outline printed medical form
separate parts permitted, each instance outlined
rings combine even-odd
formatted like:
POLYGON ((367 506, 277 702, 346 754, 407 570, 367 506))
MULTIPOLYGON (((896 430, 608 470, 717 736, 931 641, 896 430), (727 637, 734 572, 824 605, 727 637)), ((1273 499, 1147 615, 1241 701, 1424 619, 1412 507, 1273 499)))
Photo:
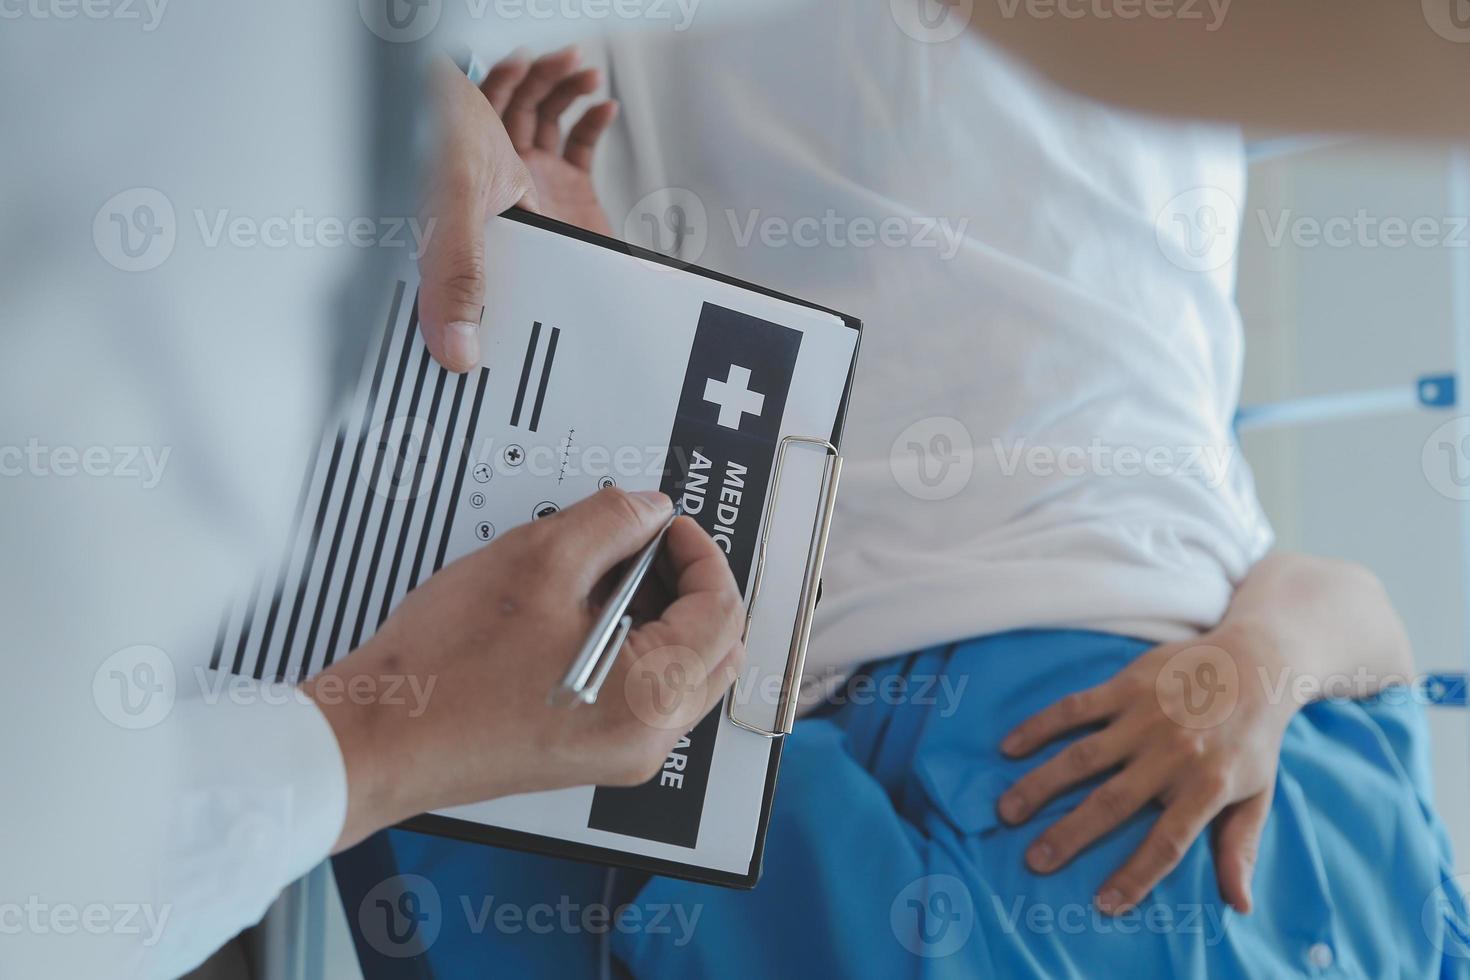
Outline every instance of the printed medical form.
MULTIPOLYGON (((483 366, 465 375, 450 374, 433 361, 418 334, 415 269, 405 267, 385 292, 381 335, 371 349, 355 397, 319 447, 300 492, 295 518, 280 559, 228 613, 216 639, 213 668, 260 678, 299 682, 368 639, 405 594, 440 568, 520 524, 541 519, 607 486, 664 490, 723 548, 748 601, 764 528, 769 539, 758 606, 748 631, 748 666, 735 690, 740 713, 769 727, 776 714, 821 504, 828 457, 799 443, 786 452, 778 489, 772 481, 782 440, 793 435, 838 443, 859 341, 858 321, 520 212, 489 223, 483 366)), ((635 788, 584 787, 496 800, 417 818, 413 829, 734 884, 754 885, 781 744, 732 723, 720 707, 676 746, 658 777, 635 788)))

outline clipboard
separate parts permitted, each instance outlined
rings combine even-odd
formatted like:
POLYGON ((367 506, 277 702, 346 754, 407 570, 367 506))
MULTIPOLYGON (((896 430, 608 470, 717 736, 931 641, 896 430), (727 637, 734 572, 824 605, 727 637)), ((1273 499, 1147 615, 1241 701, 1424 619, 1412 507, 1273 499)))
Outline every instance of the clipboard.
MULTIPOLYGON (((274 584, 260 585, 244 607, 228 611, 218 633, 213 667, 285 680, 303 679, 356 647, 406 592, 464 550, 492 539, 498 530, 476 509, 494 492, 519 493, 510 476, 529 466, 532 443, 560 432, 555 381, 575 354, 575 333, 493 304, 513 300, 487 296, 487 331, 501 346, 473 376, 452 376, 431 362, 419 336, 409 269, 396 282, 382 341, 364 369, 362 392, 334 433, 328 433, 306 478, 291 540, 274 584), (499 398, 506 432, 523 441, 486 450, 476 424, 499 398), (369 460, 363 444, 374 440, 389 451, 369 460), (398 464, 411 456, 423 460, 402 475, 398 464), (412 426, 426 413, 427 433, 412 426)), ((831 430, 757 439, 742 428, 748 412, 763 426, 766 414, 781 428, 791 412, 783 389, 776 413, 735 406, 734 438, 774 449, 768 480, 760 481, 753 463, 743 492, 759 504, 757 541, 739 540, 727 550, 735 567, 742 548, 751 564, 748 577, 735 568, 747 597, 746 636, 780 627, 783 648, 767 657, 751 648, 746 675, 768 666, 779 682, 774 703, 753 710, 730 695, 693 730, 718 749, 717 732, 726 731, 726 756, 738 735, 740 756, 764 759, 764 776, 742 801, 756 821, 749 859, 720 866, 693 859, 695 844, 625 829, 618 821, 644 808, 637 788, 577 788, 593 794, 586 835, 610 846, 542 831, 540 820, 487 818, 472 807, 412 817, 401 829, 737 888, 752 888, 758 882, 784 735, 791 732, 841 472, 840 446, 860 345, 862 324, 851 316, 532 213, 513 209, 501 217, 498 238, 520 243, 502 268, 491 258, 492 281, 534 274, 535 266, 512 263, 563 259, 617 278, 604 253, 638 260, 638 270, 653 270, 670 293, 707 291, 745 299, 728 307, 704 301, 695 329, 662 468, 665 493, 679 470, 668 458, 691 440, 680 426, 725 434, 724 404, 717 422, 684 417, 704 334, 756 344, 783 331, 809 339, 817 335, 763 320, 758 311, 781 309, 811 319, 829 337, 842 332, 843 372, 822 380, 835 398, 831 430), (776 621, 783 599, 770 589, 774 518, 792 503, 812 517, 792 622, 776 621)), ((708 756, 692 836, 697 842, 717 759, 708 756)), ((558 505, 532 496, 516 520, 533 518, 558 505)), ((530 803, 515 797, 480 805, 481 809, 530 803)), ((788 385, 796 386, 798 357, 792 352, 788 385)), ((581 436, 573 425, 561 456, 581 436)), ((742 781, 754 782, 756 770, 742 768, 742 781)), ((682 479, 692 485, 692 463, 686 462, 682 479)), ((717 383, 735 385, 734 369, 717 383)), ((789 577, 796 559, 788 559, 781 573, 789 577)))
POLYGON ((766 835, 777 782, 783 739, 794 725, 806 652, 820 589, 820 581, 842 469, 841 443, 857 362, 863 325, 857 318, 693 264, 514 208, 506 217, 684 274, 697 276, 837 317, 858 339, 844 380, 840 402, 831 432, 784 436, 778 446, 769 495, 763 510, 756 563, 746 597, 747 609, 744 633, 747 639, 762 607, 761 600, 770 545, 771 513, 784 493, 810 493, 819 503, 811 531, 796 620, 792 624, 781 672, 781 686, 772 721, 742 710, 728 695, 715 710, 739 730, 761 738, 768 744, 767 774, 761 792, 755 848, 744 873, 723 872, 683 862, 631 856, 626 852, 428 814, 404 822, 403 829, 587 862, 629 868, 654 874, 741 889, 755 888, 760 876, 766 835), (789 485, 790 459, 798 452, 820 453, 825 458, 820 485, 804 489, 789 485))

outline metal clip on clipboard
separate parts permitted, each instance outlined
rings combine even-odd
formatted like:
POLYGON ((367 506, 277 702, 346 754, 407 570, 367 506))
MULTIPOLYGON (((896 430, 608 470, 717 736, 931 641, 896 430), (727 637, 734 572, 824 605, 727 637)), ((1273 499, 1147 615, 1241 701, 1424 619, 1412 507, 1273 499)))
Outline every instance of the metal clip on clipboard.
POLYGON ((837 447, 827 440, 802 436, 787 436, 782 439, 777 453, 770 497, 766 504, 742 641, 748 638, 760 595, 767 555, 772 518, 781 488, 781 479, 787 452, 796 445, 819 447, 825 454, 822 494, 814 524, 790 647, 785 665, 780 696, 777 704, 774 729, 768 729, 737 717, 734 693, 726 697, 726 716, 735 726, 769 739, 781 738, 793 730, 803 672, 843 460, 837 447))

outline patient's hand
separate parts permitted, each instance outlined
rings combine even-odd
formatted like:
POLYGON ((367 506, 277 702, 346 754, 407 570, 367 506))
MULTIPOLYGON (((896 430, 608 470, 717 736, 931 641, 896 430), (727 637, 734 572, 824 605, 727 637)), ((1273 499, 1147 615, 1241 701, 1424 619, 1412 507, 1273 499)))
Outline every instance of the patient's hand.
POLYGON ((1212 819, 1216 871, 1222 896, 1242 913, 1251 910, 1250 881, 1271 803, 1283 732, 1296 710, 1321 697, 1365 698, 1407 680, 1415 667, 1406 632, 1383 586, 1369 570, 1351 563, 1274 551, 1255 564, 1238 588, 1219 627, 1193 641, 1162 645, 1145 654, 1109 682, 1067 697, 1019 726, 1001 745, 1008 755, 1023 756, 1080 727, 1101 726, 1025 776, 1000 800, 1001 817, 1012 823, 1024 822, 1047 800, 1090 777, 1117 770, 1076 809, 1043 833, 1027 852, 1027 862, 1038 872, 1051 872, 1149 803, 1157 800, 1164 809, 1140 850, 1099 889, 1098 904, 1106 911, 1120 911, 1141 900, 1176 864, 1212 819))
POLYGON ((1007 755, 1024 756, 1081 727, 1101 725, 1019 780, 999 801, 1000 815, 1010 824, 1022 823, 1057 794, 1101 773, 1116 770, 1076 808, 1047 829, 1027 848, 1026 863, 1040 874, 1054 871, 1153 801, 1164 809, 1138 851, 1097 891, 1097 906, 1106 913, 1119 913, 1138 903, 1180 860, 1210 822, 1215 821, 1216 862, 1222 895, 1240 912, 1251 910, 1249 883, 1259 838, 1270 808, 1284 729, 1300 705, 1273 683, 1286 675, 1275 644, 1262 632, 1226 624, 1199 639, 1155 647, 1104 684, 1068 696, 1020 725, 1001 744, 1007 755))
POLYGON ((519 52, 493 67, 480 88, 504 123, 513 146, 529 170, 542 214, 602 234, 610 234, 610 226, 595 193, 590 171, 595 147, 617 114, 615 101, 602 101, 588 108, 563 137, 561 119, 574 101, 595 91, 601 81, 597 68, 579 69, 580 52, 573 46, 531 61, 519 52))

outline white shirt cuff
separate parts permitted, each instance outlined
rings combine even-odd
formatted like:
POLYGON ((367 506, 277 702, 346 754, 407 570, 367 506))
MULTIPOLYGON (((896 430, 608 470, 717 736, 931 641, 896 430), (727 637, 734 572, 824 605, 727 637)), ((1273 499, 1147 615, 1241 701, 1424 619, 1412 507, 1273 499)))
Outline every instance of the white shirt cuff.
POLYGON ((169 853, 160 870, 161 889, 177 909, 213 909, 209 927, 169 930, 170 940, 187 944, 171 951, 170 961, 202 961, 222 942, 260 919, 282 889, 328 856, 344 825, 347 800, 346 773, 335 734, 318 707, 293 687, 216 674, 220 689, 201 697, 180 700, 168 722, 181 736, 170 831, 164 836, 169 853))

